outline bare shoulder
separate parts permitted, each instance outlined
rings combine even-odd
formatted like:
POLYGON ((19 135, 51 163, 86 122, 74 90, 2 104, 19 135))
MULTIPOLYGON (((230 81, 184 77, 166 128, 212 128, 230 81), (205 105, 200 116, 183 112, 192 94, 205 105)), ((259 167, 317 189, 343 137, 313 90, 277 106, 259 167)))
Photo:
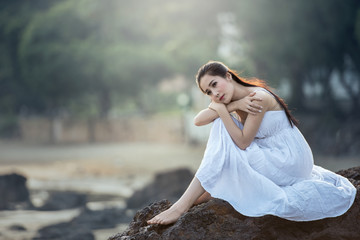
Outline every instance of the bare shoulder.
POLYGON ((256 96, 260 97, 263 99, 260 104, 260 105, 264 106, 262 107, 268 111, 274 111, 281 110, 283 109, 281 105, 278 102, 275 97, 270 92, 264 91, 256 91, 256 96))
POLYGON ((259 97, 263 100, 261 102, 257 102, 265 109, 268 109, 272 107, 274 103, 274 99, 276 101, 274 97, 274 96, 270 95, 272 94, 265 91, 256 91, 256 95, 255 96, 259 97))

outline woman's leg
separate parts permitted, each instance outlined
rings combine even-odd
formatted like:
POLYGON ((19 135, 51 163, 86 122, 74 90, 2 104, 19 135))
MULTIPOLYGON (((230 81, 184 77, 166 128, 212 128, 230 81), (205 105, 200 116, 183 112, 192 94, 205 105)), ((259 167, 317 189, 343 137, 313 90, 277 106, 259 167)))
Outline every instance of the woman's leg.
POLYGON ((211 194, 205 191, 206 192, 202 194, 194 203, 194 205, 197 205, 208 201, 213 197, 210 195, 211 194))
POLYGON ((177 221, 183 213, 187 212, 189 209, 200 196, 203 195, 205 191, 201 185, 199 180, 195 177, 194 178, 187 189, 179 200, 175 203, 167 210, 159 214, 153 218, 146 222, 149 224, 162 224, 164 225, 172 223, 177 221))

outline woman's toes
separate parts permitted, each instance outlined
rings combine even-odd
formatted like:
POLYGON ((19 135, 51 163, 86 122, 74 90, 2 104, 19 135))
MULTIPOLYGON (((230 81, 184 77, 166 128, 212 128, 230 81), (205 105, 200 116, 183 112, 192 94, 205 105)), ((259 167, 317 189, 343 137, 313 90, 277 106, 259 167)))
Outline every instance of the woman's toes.
POLYGON ((155 222, 154 218, 151 219, 146 222, 149 224, 155 224, 155 222))

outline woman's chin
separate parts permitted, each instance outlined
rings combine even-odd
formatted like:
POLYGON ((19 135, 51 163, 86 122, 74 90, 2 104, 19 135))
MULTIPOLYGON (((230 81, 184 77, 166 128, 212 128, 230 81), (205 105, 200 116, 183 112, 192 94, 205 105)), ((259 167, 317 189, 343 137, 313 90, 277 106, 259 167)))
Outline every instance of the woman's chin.
POLYGON ((231 99, 229 100, 226 99, 226 100, 222 102, 226 105, 232 102, 231 99))

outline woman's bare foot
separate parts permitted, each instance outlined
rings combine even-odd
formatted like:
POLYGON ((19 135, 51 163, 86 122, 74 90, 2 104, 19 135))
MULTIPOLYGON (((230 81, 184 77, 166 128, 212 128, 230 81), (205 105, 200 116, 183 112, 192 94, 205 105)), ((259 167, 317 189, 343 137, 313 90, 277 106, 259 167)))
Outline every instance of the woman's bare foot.
POLYGON ((189 209, 193 204, 205 191, 202 187, 199 180, 195 177, 194 178, 187 189, 179 200, 167 210, 159 214, 146 222, 149 224, 160 224, 165 225, 170 224, 175 222, 179 219, 181 215, 188 211, 189 209))
POLYGON ((179 219, 182 214, 186 212, 186 209, 185 211, 174 205, 173 206, 161 213, 157 215, 151 219, 146 222, 149 224, 156 224, 167 225, 175 222, 179 219))

